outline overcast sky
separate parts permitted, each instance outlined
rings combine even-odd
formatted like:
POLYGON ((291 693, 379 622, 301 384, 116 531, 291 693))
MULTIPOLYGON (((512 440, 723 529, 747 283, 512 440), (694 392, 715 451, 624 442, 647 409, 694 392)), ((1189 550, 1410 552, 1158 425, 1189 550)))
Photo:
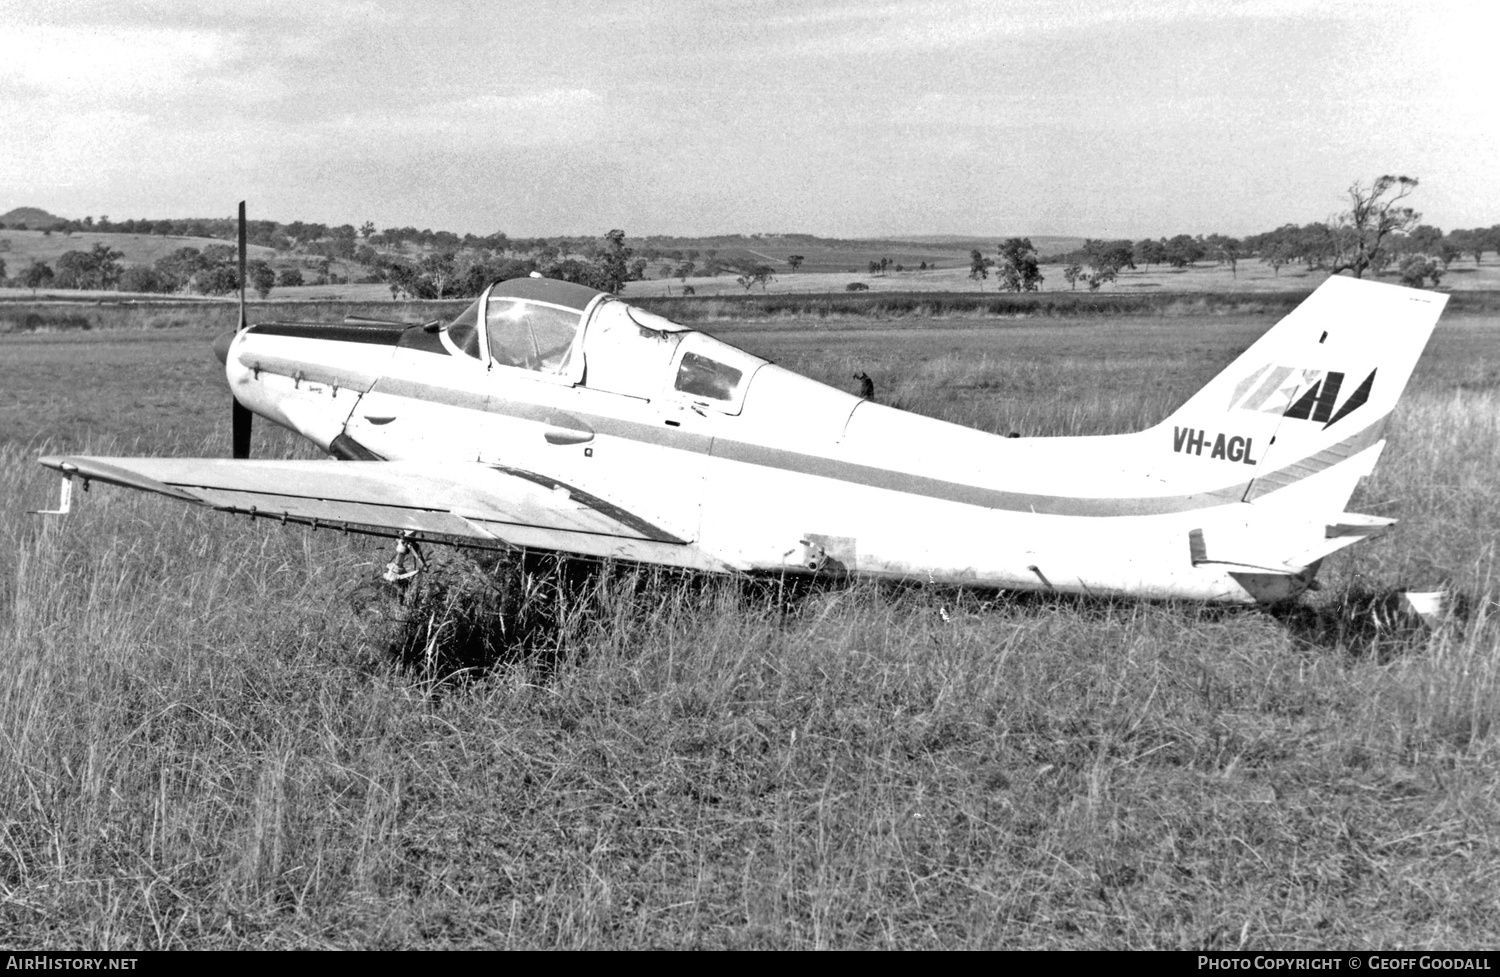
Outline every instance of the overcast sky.
POLYGON ((242 197, 255 218, 535 235, 796 232, 848 236, 938 233, 1127 236, 1222 232, 1239 235, 1326 218, 1339 209, 1348 183, 1392 171, 1421 178, 1413 203, 1443 229, 1500 223, 1500 124, 1492 53, 1500 36, 1500 4, 1462 0, 1364 0, 1358 3, 1035 0, 800 0, 796 2, 355 2, 88 2, 0 0, 0 211, 31 204, 64 216, 167 217, 230 215, 242 197))

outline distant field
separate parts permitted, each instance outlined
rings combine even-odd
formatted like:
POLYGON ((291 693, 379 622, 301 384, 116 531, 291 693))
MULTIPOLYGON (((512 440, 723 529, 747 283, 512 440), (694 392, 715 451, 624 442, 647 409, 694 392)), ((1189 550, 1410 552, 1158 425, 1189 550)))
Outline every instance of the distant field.
MULTIPOLYGON (((1122 272, 1118 281, 1101 287, 1099 295, 1157 292, 1210 293, 1264 293, 1312 291, 1328 274, 1284 267, 1278 276, 1268 265, 1241 261, 1237 273, 1206 263, 1187 269, 1158 268, 1122 272)), ((764 288, 754 285, 749 294, 844 293, 849 282, 863 282, 871 292, 912 292, 997 293, 993 278, 979 282, 968 278, 967 265, 926 271, 891 272, 873 276, 866 273, 777 272, 775 279, 764 288)), ((271 298, 284 301, 337 302, 380 302, 392 299, 386 284, 328 285, 273 289, 271 298)), ((1453 265, 1440 283, 1443 291, 1483 291, 1500 289, 1500 261, 1477 266, 1468 260, 1453 265)), ((748 294, 731 273, 711 278, 699 275, 685 280, 699 297, 748 294)), ((672 278, 628 282, 622 294, 626 298, 682 296, 684 282, 672 278)), ((1085 285, 1069 288, 1060 266, 1044 265, 1043 292, 1089 293, 1085 285)), ((120 293, 81 293, 50 292, 52 298, 120 298, 120 293)), ((30 298, 31 292, 19 289, 0 289, 0 300, 30 298)), ((1388 275, 1377 280, 1397 281, 1388 275)))
MULTIPOLYGON (((1101 287, 1100 294, 1153 290, 1181 292, 1245 292, 1310 291, 1327 278, 1327 273, 1284 267, 1279 275, 1259 261, 1241 261, 1235 274, 1228 267, 1203 263, 1188 269, 1157 268, 1121 272, 1118 281, 1101 287)), ((966 260, 962 266, 872 275, 863 270, 852 273, 794 273, 778 267, 776 277, 764 290, 771 292, 841 292, 852 282, 864 283, 871 291, 900 291, 995 292, 995 279, 977 281, 969 278, 966 260)), ((1453 263, 1441 283, 1444 290, 1490 290, 1500 288, 1500 261, 1476 267, 1471 260, 1453 263)), ((699 296, 746 293, 731 274, 715 278, 695 277, 686 280, 699 296)), ((681 294, 684 283, 673 278, 628 283, 625 296, 681 294)), ((1043 291, 1088 291, 1082 282, 1072 289, 1063 277, 1061 265, 1043 265, 1043 291)), ((1379 280, 1396 281, 1392 275, 1379 280)))
MULTIPOLYGON (((838 293, 856 281, 874 292, 995 292, 995 279, 969 279, 969 243, 993 256, 999 241, 939 238, 925 244, 859 247, 798 243, 775 237, 717 249, 720 261, 762 263, 772 267, 777 277, 765 286, 753 286, 754 293, 838 293), (870 275, 868 262, 891 258, 887 272, 870 275), (799 271, 791 271, 785 258, 800 253, 806 260, 799 271), (917 271, 923 260, 931 267, 917 271)), ((1206 261, 1185 270, 1163 266, 1122 272, 1117 281, 1101 286, 1101 294, 1144 292, 1254 292, 1309 291, 1327 277, 1325 272, 1309 272, 1296 266, 1285 266, 1279 274, 1257 260, 1244 260, 1234 269, 1206 261)), ((16 275, 34 259, 51 262, 67 250, 87 250, 98 241, 124 253, 124 264, 149 264, 179 248, 231 243, 215 239, 79 232, 68 237, 58 232, 0 230, 0 241, 10 240, 9 250, 0 250, 9 274, 16 275)), ((665 257, 648 263, 646 280, 627 283, 625 297, 679 296, 687 285, 699 296, 746 294, 733 272, 687 278, 659 277, 662 265, 679 263, 665 257)), ((272 297, 292 301, 377 302, 391 300, 389 285, 377 283, 275 288, 272 297)), ((1500 290, 1500 259, 1479 266, 1467 258, 1452 263, 1441 283, 1444 291, 1500 290)), ((275 268, 309 267, 315 259, 307 255, 278 252, 251 245, 251 257, 274 261, 275 268)), ((1068 285, 1058 264, 1043 265, 1043 291, 1087 291, 1086 284, 1068 285)), ((1044 253, 1083 243, 1078 238, 1036 238, 1044 253)), ((57 298, 122 297, 118 292, 87 293, 55 291, 40 294, 57 298)), ((0 288, 0 299, 33 297, 29 290, 0 288)), ((407 258, 419 257, 419 252, 407 249, 407 258)), ((342 263, 335 263, 336 272, 347 272, 342 263)), ((1382 279, 1395 282, 1394 272, 1382 279)))
MULTIPOLYGON (((52 264, 67 251, 88 251, 96 244, 102 243, 124 255, 121 261, 123 265, 150 264, 185 246, 201 250, 212 245, 226 245, 234 246, 234 242, 217 239, 180 236, 83 232, 69 234, 59 231, 49 233, 37 230, 16 230, 0 228, 0 242, 9 241, 9 247, 0 245, 0 259, 5 261, 8 275, 16 275, 34 260, 52 264)), ((270 260, 276 253, 273 249, 257 245, 249 245, 249 258, 270 260)), ((11 292, 30 294, 22 290, 0 289, 0 296, 11 292)))

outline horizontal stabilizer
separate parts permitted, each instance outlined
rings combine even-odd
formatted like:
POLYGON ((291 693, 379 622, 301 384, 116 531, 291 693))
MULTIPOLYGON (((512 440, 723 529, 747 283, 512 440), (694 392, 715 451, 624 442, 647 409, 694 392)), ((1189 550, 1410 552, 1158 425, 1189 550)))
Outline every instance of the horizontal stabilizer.
POLYGON ((1300 573, 1308 566, 1345 547, 1381 534, 1395 523, 1395 519, 1348 512, 1321 523, 1308 523, 1269 527, 1256 521, 1230 527, 1216 527, 1210 530, 1194 529, 1189 532, 1189 550, 1193 565, 1221 564, 1279 573, 1300 573))

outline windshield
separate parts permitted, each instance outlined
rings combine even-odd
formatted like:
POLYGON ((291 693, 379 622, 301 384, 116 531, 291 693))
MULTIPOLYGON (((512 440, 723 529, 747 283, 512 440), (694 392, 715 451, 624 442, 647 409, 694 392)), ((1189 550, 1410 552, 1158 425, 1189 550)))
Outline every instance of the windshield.
POLYGON ((566 371, 571 355, 573 343, 581 322, 579 311, 531 301, 501 298, 491 296, 485 311, 485 325, 491 359, 494 364, 547 373, 561 373, 566 371))
POLYGON ((460 353, 477 359, 481 357, 478 332, 479 300, 477 299, 467 309, 446 326, 443 332, 444 345, 450 347, 450 352, 460 353))

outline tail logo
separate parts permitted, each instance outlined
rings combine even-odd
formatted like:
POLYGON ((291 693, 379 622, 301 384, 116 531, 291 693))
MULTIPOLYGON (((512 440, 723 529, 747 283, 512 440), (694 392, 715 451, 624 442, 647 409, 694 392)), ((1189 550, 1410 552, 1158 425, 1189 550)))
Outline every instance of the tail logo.
POLYGON ((1278 414, 1289 419, 1309 420, 1323 425, 1325 429, 1347 416, 1368 401, 1377 370, 1373 369, 1340 406, 1337 400, 1347 378, 1342 372, 1313 369, 1299 370, 1291 367, 1266 364, 1236 384, 1229 406, 1261 413, 1278 414))

